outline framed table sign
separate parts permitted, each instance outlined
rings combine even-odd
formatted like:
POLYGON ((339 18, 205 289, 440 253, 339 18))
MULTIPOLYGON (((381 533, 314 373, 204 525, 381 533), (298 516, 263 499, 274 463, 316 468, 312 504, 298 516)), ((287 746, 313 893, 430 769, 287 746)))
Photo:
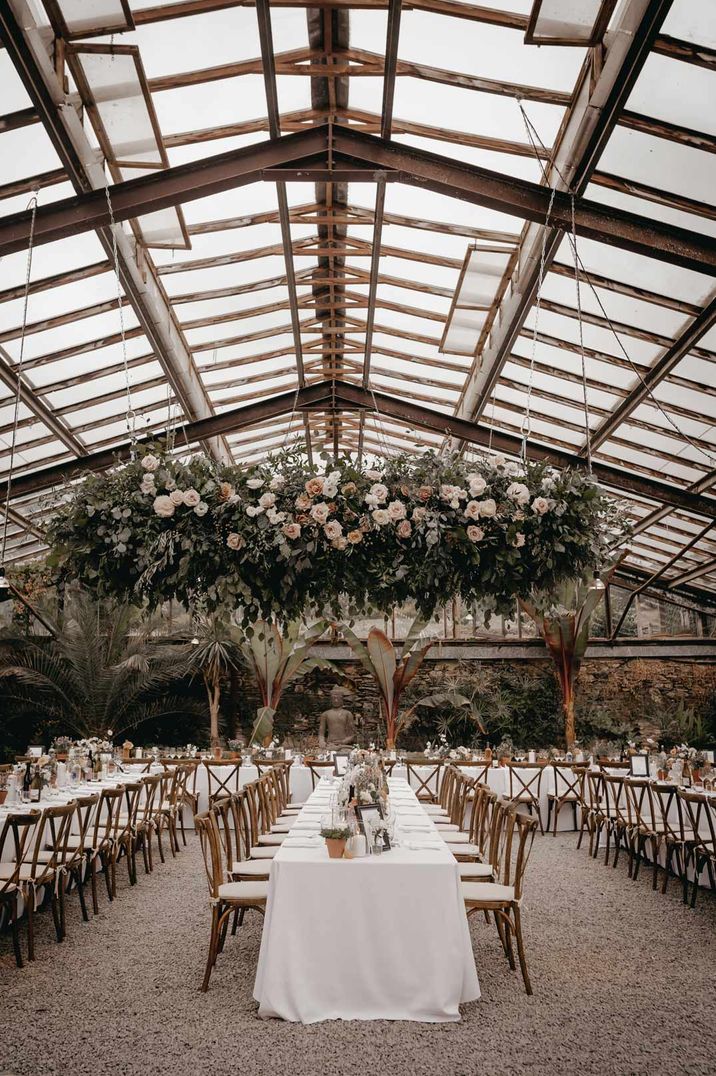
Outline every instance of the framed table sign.
MULTIPOLYGON (((375 803, 362 805, 355 807, 356 818, 360 832, 367 837, 371 836, 367 832, 366 821, 372 827, 377 822, 382 822, 384 818, 383 806, 378 802, 375 803)), ((384 828, 381 835, 385 850, 390 850, 391 844, 386 829, 384 828)))
POLYGON ((637 777, 649 777, 650 773, 649 766, 649 757, 648 753, 638 753, 629 756, 630 770, 630 775, 637 777))
POLYGON ((350 753, 348 752, 335 752, 333 757, 334 763, 334 772, 336 776, 343 776, 347 771, 349 763, 350 753))

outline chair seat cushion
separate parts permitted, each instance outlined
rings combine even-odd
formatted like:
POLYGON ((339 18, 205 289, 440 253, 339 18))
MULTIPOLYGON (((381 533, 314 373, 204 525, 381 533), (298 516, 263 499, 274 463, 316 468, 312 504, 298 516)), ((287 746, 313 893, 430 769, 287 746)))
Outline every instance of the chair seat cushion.
POLYGON ((477 862, 471 863, 460 863, 458 867, 461 880, 468 881, 478 878, 492 879, 493 875, 492 867, 488 864, 477 862))
POLYGON ((441 815, 447 817, 448 813, 446 809, 436 804, 424 804, 423 809, 430 815, 441 815))
POLYGON ((438 832, 442 835, 444 832, 444 838, 447 843, 452 844, 465 844, 469 843, 469 834, 459 831, 454 831, 445 827, 441 827, 438 832))
POLYGON ((269 859, 274 857, 277 853, 279 849, 279 846, 255 846, 250 849, 250 859, 269 859))
POLYGON ((286 837, 286 834, 275 834, 263 834, 258 837, 259 845, 280 845, 286 837))
POLYGON ((263 902, 267 899, 268 893, 268 882, 258 881, 246 881, 225 883, 219 887, 218 892, 219 897, 223 900, 237 900, 263 902))
MULTIPOLYGON (((38 863, 35 869, 31 863, 23 863, 20 868, 19 877, 21 882, 35 882, 54 875, 54 869, 48 870, 42 863, 38 863)), ((12 878, 15 872, 16 864, 12 862, 2 862, 0 865, 0 882, 12 878)))
POLYGON ((477 845, 470 843, 455 844, 448 840, 447 844, 448 850, 456 856, 467 856, 467 855, 479 857, 480 853, 480 850, 477 845))
POLYGON ((238 861, 233 863, 231 870, 232 876, 241 875, 246 875, 259 878, 264 878, 268 877, 271 867, 271 860, 260 859, 254 860, 238 861))
POLYGON ((476 882, 462 881, 461 888, 463 898, 468 902, 490 903, 501 902, 508 903, 514 899, 514 887, 488 882, 476 882))
POLYGON ((459 832, 459 827, 457 824, 440 820, 442 819, 433 819, 435 825, 442 831, 455 832, 459 832))
POLYGON ((292 828, 292 823, 284 821, 283 822, 279 821, 271 826, 271 833, 280 834, 287 834, 292 828))

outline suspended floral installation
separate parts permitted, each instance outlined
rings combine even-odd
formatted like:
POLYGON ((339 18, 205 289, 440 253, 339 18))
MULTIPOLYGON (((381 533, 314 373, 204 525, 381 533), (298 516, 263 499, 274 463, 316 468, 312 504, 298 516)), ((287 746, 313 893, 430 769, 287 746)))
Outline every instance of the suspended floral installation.
POLYGON ((620 511, 585 471, 556 471, 541 462, 522 467, 498 455, 475 462, 429 454, 394 457, 375 467, 358 468, 350 459, 326 463, 323 471, 309 467, 299 452, 284 452, 247 469, 221 465, 201 454, 183 462, 155 448, 107 474, 89 476, 73 491, 50 525, 51 561, 64 574, 99 592, 154 606, 172 597, 190 606, 200 597, 205 609, 240 608, 246 623, 261 617, 295 618, 310 608, 338 610, 339 600, 353 609, 389 609, 411 599, 424 617, 457 595, 467 602, 482 600, 498 613, 512 611, 514 600, 599 567, 624 527, 620 511))

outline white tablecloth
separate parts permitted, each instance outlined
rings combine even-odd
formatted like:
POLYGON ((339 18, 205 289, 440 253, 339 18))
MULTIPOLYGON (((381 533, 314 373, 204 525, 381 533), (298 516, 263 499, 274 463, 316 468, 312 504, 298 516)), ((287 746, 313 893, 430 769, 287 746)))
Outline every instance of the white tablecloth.
MULTIPOLYGON (((440 1022, 460 1020, 459 1005, 479 998, 480 992, 456 862, 423 810, 415 814, 416 799, 404 780, 390 779, 394 806, 400 815, 399 797, 413 820, 429 825, 428 839, 435 842, 435 848, 411 849, 404 843, 417 835, 404 833, 401 846, 379 856, 350 860, 330 860, 322 840, 314 847, 281 847, 272 864, 269 894, 254 992, 260 1016, 281 1018, 306 1024, 328 1019, 384 1019, 440 1022)), ((322 780, 310 804, 326 803, 327 782, 322 780)), ((301 820, 321 816, 303 810, 301 820)))

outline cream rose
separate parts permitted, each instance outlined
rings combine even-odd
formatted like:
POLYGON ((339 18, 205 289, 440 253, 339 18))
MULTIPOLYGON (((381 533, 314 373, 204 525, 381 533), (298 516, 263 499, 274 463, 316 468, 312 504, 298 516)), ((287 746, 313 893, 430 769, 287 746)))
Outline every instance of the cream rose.
POLYGON ((480 516, 487 518, 494 517, 497 512, 497 506, 495 500, 490 497, 479 502, 480 508, 480 516))
POLYGON ((158 469, 160 462, 157 456, 150 454, 146 454, 141 461, 141 465, 144 470, 148 472, 153 472, 158 469))
POLYGON ((467 504, 464 511, 464 516, 469 519, 478 519, 480 516, 480 505, 478 501, 474 500, 470 500, 467 504))
POLYGON ((405 539, 409 538, 412 533, 412 528, 411 524, 407 519, 403 519, 398 525, 396 529, 399 537, 405 539))
POLYGON ((406 508, 403 502, 398 500, 396 500, 389 503, 387 509, 391 519, 395 521, 405 519, 406 515, 406 508))
POLYGON ((531 505, 532 511, 539 515, 544 515, 550 508, 550 501, 543 497, 539 496, 534 498, 531 505))
POLYGON ((355 529, 348 532, 347 539, 352 544, 357 544, 361 542, 363 538, 362 530, 355 529))
POLYGON ((486 488, 487 484, 484 478, 480 475, 476 473, 471 473, 468 477, 468 483, 470 491, 473 497, 479 496, 486 488))
POLYGON ((262 488, 264 484, 264 479, 256 477, 247 480, 247 487, 253 490, 262 488))
POLYGON ((283 526, 282 531, 285 537, 291 540, 298 539, 301 533, 301 528, 300 524, 293 522, 295 523, 289 523, 283 526))
POLYGON ((529 502, 530 496, 529 488, 525 484, 518 482, 513 482, 508 487, 505 494, 515 503, 521 506, 525 505, 529 502))
POLYGON ((327 539, 334 541, 342 536, 342 525, 336 520, 331 520, 324 525, 324 533, 327 539))
POLYGON ((250 518, 254 518, 263 513, 263 508, 259 506, 247 505, 246 508, 246 513, 250 518))
POLYGON ((387 500, 389 493, 388 488, 382 483, 378 482, 371 486, 369 492, 372 497, 376 499, 378 503, 383 503, 387 500))
POLYGON ((275 493, 267 492, 260 497, 258 502, 261 507, 266 509, 275 507, 276 501, 275 493))
POLYGON ((161 495, 156 497, 153 503, 154 512, 159 516, 163 518, 168 518, 174 515, 175 509, 175 505, 169 496, 161 495))
POLYGON ((270 523, 274 525, 282 524, 287 518, 285 512, 278 511, 273 508, 269 508, 266 513, 270 523))
POLYGON ((370 470, 366 470, 365 475, 366 478, 372 481, 380 481, 381 475, 379 471, 372 469, 370 470))
POLYGON ((198 504, 194 507, 193 511, 198 517, 202 517, 206 515, 208 511, 209 505, 205 502, 200 500, 198 504))
POLYGON ((481 541, 484 537, 484 531, 480 527, 473 525, 469 525, 466 532, 470 541, 475 542, 481 541))
POLYGON ((197 490, 190 488, 185 491, 183 496, 184 504, 188 507, 194 508, 200 503, 201 497, 197 490))
POLYGON ((219 496, 222 501, 227 501, 234 496, 235 490, 233 484, 226 482, 221 482, 219 486, 219 496))
POLYGON ((326 523, 330 514, 329 506, 323 502, 319 502, 310 509, 310 514, 311 518, 321 525, 326 523))
POLYGON ((347 540, 344 536, 340 536, 331 542, 331 544, 335 549, 343 551, 347 546, 347 540))
POLYGON ((374 523, 378 526, 384 526, 390 522, 390 516, 388 511, 384 509, 375 509, 371 514, 374 523))
POLYGON ((305 510, 309 508, 311 504, 311 498, 307 494, 303 493, 297 496, 295 502, 295 507, 299 510, 305 510))
POLYGON ((424 502, 428 501, 431 496, 433 491, 431 486, 427 485, 421 485, 418 490, 418 498, 424 502))
POLYGON ((239 550, 245 545, 245 541, 242 535, 236 532, 232 532, 227 535, 226 543, 228 547, 234 550, 239 550))
POLYGON ((169 498, 174 506, 178 507, 184 504, 184 492, 180 490, 175 489, 169 494, 169 498))
POLYGON ((324 485, 324 479, 317 476, 307 480, 304 487, 306 492, 310 497, 314 497, 322 493, 324 485))
POLYGON ((280 491, 284 487, 285 483, 285 478, 281 475, 275 475, 269 483, 269 489, 273 491, 280 491))
POLYGON ((426 519, 427 515, 427 508, 418 506, 413 510, 412 514, 412 518, 414 522, 418 523, 422 522, 426 519))

